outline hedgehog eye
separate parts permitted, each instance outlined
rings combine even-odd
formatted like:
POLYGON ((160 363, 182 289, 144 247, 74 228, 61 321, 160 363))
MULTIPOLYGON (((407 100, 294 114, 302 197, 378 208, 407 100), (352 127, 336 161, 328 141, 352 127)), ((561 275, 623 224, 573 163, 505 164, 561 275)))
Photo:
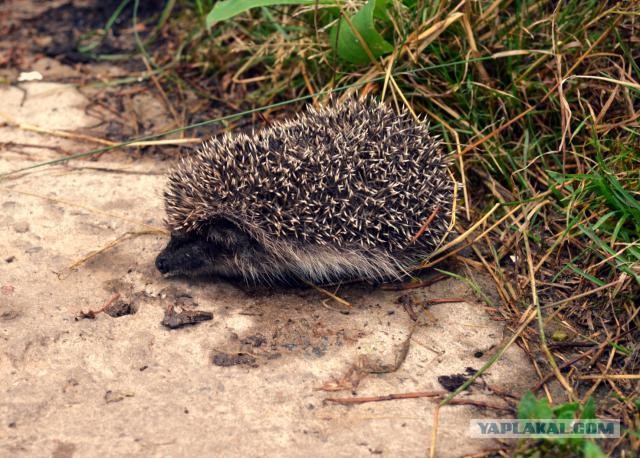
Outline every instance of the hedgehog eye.
POLYGON ((220 217, 210 221, 207 235, 207 239, 215 245, 220 245, 226 248, 236 248, 249 246, 254 242, 251 236, 237 224, 229 219, 220 217))

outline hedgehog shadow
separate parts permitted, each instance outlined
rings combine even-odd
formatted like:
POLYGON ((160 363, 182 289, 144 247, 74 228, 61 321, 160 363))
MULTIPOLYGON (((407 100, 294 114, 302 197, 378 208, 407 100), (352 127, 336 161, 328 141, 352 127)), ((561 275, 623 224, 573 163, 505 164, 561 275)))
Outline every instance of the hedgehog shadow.
MULTIPOLYGON (((213 289, 210 279, 188 279, 182 284, 204 292, 202 299, 217 305, 211 310, 224 331, 224 336, 210 356, 213 364, 221 366, 244 365, 251 367, 279 364, 295 359, 319 363, 327 356, 329 361, 338 360, 342 368, 337 372, 380 373, 395 370, 403 352, 407 351, 410 336, 415 328, 415 317, 408 313, 402 297, 407 295, 407 291, 382 289, 362 281, 336 287, 328 286, 322 287, 351 305, 338 302, 328 295, 311 287, 287 284, 267 286, 225 281, 216 282, 213 289), (245 325, 238 328, 233 323, 241 316, 245 325)), ((335 378, 341 374, 331 374, 335 378)))

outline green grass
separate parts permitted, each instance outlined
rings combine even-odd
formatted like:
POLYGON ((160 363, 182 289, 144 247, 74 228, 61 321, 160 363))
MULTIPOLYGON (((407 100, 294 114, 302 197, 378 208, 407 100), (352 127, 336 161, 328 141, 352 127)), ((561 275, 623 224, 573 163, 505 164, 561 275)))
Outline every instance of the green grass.
MULTIPOLYGON (((546 398, 537 399, 531 392, 526 392, 518 406, 518 418, 522 420, 550 419, 557 420, 592 420, 596 418, 596 410, 594 401, 590 397, 582 406, 579 402, 565 403, 551 407, 546 398)), ((581 456, 585 458, 600 458, 605 456, 599 446, 591 439, 577 437, 575 438, 563 438, 532 440, 524 441, 516 447, 515 456, 520 457, 563 456, 581 456)))

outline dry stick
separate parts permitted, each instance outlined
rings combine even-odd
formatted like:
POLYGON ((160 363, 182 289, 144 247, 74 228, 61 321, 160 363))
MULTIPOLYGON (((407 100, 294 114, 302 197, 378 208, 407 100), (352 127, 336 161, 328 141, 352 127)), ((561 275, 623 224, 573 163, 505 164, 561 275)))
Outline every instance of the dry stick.
MULTIPOLYGON (((634 412, 638 410, 635 405, 635 402, 630 399, 625 394, 621 392, 619 387, 615 384, 614 380, 607 380, 607 382, 611 388, 617 395, 622 402, 627 406, 627 408, 634 412)), ((628 419, 624 424, 629 424, 631 423, 628 419)), ((587 402, 583 400, 582 403, 587 402)))
MULTIPOLYGON (((342 405, 356 405, 374 402, 408 399, 429 398, 440 398, 449 392, 442 390, 428 391, 401 393, 397 393, 386 395, 362 397, 340 398, 326 398, 324 401, 342 405)), ((450 405, 470 405, 497 410, 506 410, 511 411, 512 407, 507 407, 481 401, 470 399, 457 399, 450 402, 450 405)), ((436 407, 439 408, 440 404, 436 407)))
POLYGON ((426 280, 414 283, 406 283, 397 285, 391 284, 383 284, 379 289, 385 290, 396 291, 400 291, 420 288, 427 287, 439 282, 448 278, 448 276, 441 274, 437 274, 432 278, 426 279, 426 280))
POLYGON ((416 242, 424 233, 430 225, 437 214, 441 206, 437 205, 436 206, 430 215, 425 221, 419 230, 414 236, 411 240, 412 244, 416 242))
MULTIPOLYGON (((192 137, 188 138, 155 140, 141 141, 132 142, 121 146, 133 147, 152 146, 171 145, 194 144, 198 144, 202 142, 202 138, 192 137)), ((118 143, 114 143, 114 145, 121 145, 118 143)))
POLYGON ((607 133, 612 130, 625 126, 632 123, 637 120, 640 116, 640 112, 637 112, 628 118, 616 123, 602 124, 596 126, 596 132, 600 133, 604 132, 607 133))
MULTIPOLYGON (((476 58, 480 56, 470 19, 472 2, 467 2, 464 6, 464 15, 462 18, 462 24, 467 37, 471 52, 469 54, 472 58, 476 58)), ((485 83, 489 82, 491 79, 484 65, 480 61, 476 61, 475 66, 480 76, 480 79, 485 83)))
POLYGON ((404 94, 398 85, 394 77, 390 76, 390 81, 392 85, 395 89, 402 100, 406 107, 413 117, 416 122, 420 125, 421 121, 413 109, 413 108, 406 98, 404 94))
POLYGON ((529 306, 522 315, 522 323, 511 337, 480 369, 462 385, 452 393, 447 396, 440 404, 442 406, 447 404, 457 395, 468 388, 474 381, 494 364, 507 350, 536 316, 536 310, 531 306, 529 306))
POLYGON ((461 303, 467 301, 463 298, 459 297, 452 297, 448 298, 441 298, 427 299, 425 302, 429 304, 436 305, 434 304, 453 303, 461 303))
POLYGON ((523 236, 529 273, 529 279, 533 302, 536 308, 541 346, 555 375, 558 380, 568 393, 571 400, 575 399, 575 395, 571 387, 565 378, 561 373, 553 356, 547 344, 546 337, 544 330, 544 323, 536 285, 535 275, 532 255, 529 242, 528 225, 529 227, 530 217, 537 209, 533 209, 530 215, 527 215, 526 224, 523 228, 523 236))
POLYGON ((565 78, 564 81, 574 79, 592 79, 606 82, 623 86, 640 92, 640 84, 632 82, 626 81, 617 80, 612 78, 603 77, 592 75, 572 75, 565 78))
POLYGON ((392 68, 395 61, 397 57, 398 50, 397 49, 393 51, 392 56, 389 56, 389 63, 386 70, 381 95, 381 100, 384 100, 391 75, 392 68))
POLYGON ((495 410, 512 412, 514 409, 509 406, 501 406, 496 404, 490 403, 483 401, 478 401, 470 399, 452 399, 447 405, 468 405, 495 410))
MULTIPOLYGON (((383 96, 386 91, 386 89, 389 82, 398 94, 409 111, 417 123, 420 123, 420 119, 417 115, 399 87, 391 73, 391 69, 396 55, 395 51, 390 58, 389 66, 385 72, 383 91, 383 96)), ((349 26, 352 32, 356 37, 370 60, 380 71, 384 71, 384 69, 379 61, 375 57, 370 49, 368 44, 359 31, 354 25, 348 15, 343 14, 342 9, 341 9, 340 13, 349 26)))
POLYGON ((481 218, 469 228, 464 233, 459 235, 457 238, 436 250, 433 254, 438 254, 444 252, 450 248, 450 247, 454 246, 464 239, 488 219, 501 205, 500 203, 497 203, 481 218))
MULTIPOLYGON (((606 376, 610 369, 617 350, 612 346, 610 350, 610 354, 607 363, 606 367, 603 369, 598 363, 597 366, 601 371, 602 377, 606 376)), ((597 389, 600 385, 602 381, 607 379, 600 378, 585 392, 580 402, 584 403, 597 389)), ((609 384, 615 387, 614 381, 608 380, 609 384)))
POLYGON ((458 9, 465 3, 463 0, 448 14, 446 18, 441 20, 422 32, 418 35, 414 37, 410 37, 407 41, 407 45, 414 42, 422 41, 418 49, 422 50, 425 48, 435 40, 451 25, 461 19, 464 15, 463 13, 455 11, 458 9))
POLYGON ((347 307, 351 308, 352 304, 346 300, 340 297, 321 287, 314 284, 303 279, 300 279, 307 285, 312 287, 321 293, 328 296, 329 297, 339 303, 347 307))
POLYGON ((574 296, 545 305, 544 308, 549 308, 565 304, 574 300, 591 295, 595 293, 609 288, 625 281, 625 278, 621 277, 612 282, 588 291, 578 294, 574 296))
MULTIPOLYGON (((489 31, 480 36, 479 41, 483 42, 487 40, 491 37, 502 36, 509 36, 510 31, 506 31, 505 34, 498 34, 499 32, 504 30, 508 27, 513 26, 517 21, 521 21, 520 15, 515 14, 511 14, 509 18, 498 23, 498 21, 492 22, 489 27, 489 31)), ((527 7, 527 14, 531 14, 541 8, 548 4, 548 2, 536 2, 527 7)), ((499 14, 500 10, 494 15, 496 16, 499 14)), ((497 3, 501 3, 498 0, 497 3)), ((510 0, 508 3, 512 3, 510 0)))
POLYGON ((564 80, 568 78, 582 62, 608 35, 615 27, 621 17, 617 17, 611 25, 611 26, 604 31, 597 40, 595 40, 585 53, 580 56, 567 72, 564 77, 555 84, 537 103, 483 137, 467 146, 460 154, 463 155, 471 151, 488 140, 496 136, 504 130, 524 117, 548 99, 558 88, 562 84, 564 80))
POLYGON ((509 456, 505 452, 508 446, 504 445, 500 447, 489 448, 485 448, 481 451, 475 454, 465 455, 465 458, 485 458, 491 456, 491 457, 498 456, 509 456))
MULTIPOLYGON (((475 254, 481 262, 481 264, 489 273, 493 280, 498 293, 503 300, 511 310, 513 313, 517 313, 517 308, 511 299, 507 291, 503 287, 501 279, 499 279, 495 271, 489 264, 476 245, 474 243, 471 247, 475 254)), ((464 259, 463 258, 463 262, 468 263, 468 260, 464 259)))
MULTIPOLYGON (((437 246, 438 250, 441 246, 445 239, 454 229, 456 225, 457 202, 458 200, 458 186, 453 185, 453 203, 451 211, 451 218, 444 237, 440 241, 437 246)), ((451 183, 455 183, 456 181, 454 176, 452 172, 449 167, 446 168, 447 172, 451 180, 451 183)))
MULTIPOLYGON (((518 209, 519 209, 522 204, 518 204, 515 208, 494 223, 487 229, 472 240, 463 245, 462 245, 439 258, 434 261, 431 261, 421 264, 419 268, 423 269, 435 265, 441 262, 468 247, 471 246, 501 224, 518 209)), ((459 236, 454 242, 459 243, 458 240, 461 241, 469 234, 474 231, 479 224, 475 224, 459 236)), ((452 244, 448 243, 444 248, 436 250, 433 254, 438 254, 448 248, 452 244)), ((488 213, 490 214, 493 212, 493 208, 488 213)), ((484 215, 482 219, 486 219, 484 215)))
POLYGON ((479 25, 486 21, 489 16, 495 11, 500 4, 502 0, 495 0, 481 15, 477 21, 475 25, 479 25))
POLYGON ((325 401, 343 405, 350 405, 393 400, 406 399, 427 398, 440 397, 448 393, 443 390, 435 390, 433 391, 425 391, 393 394, 377 396, 344 398, 327 398, 325 401))
MULTIPOLYGON (((521 336, 520 340, 521 340, 523 348, 533 366, 536 373, 540 379, 543 377, 539 365, 538 360, 532 355, 532 351, 530 349, 529 341, 525 338, 521 336)), ((548 386, 544 383, 543 388, 547 399, 552 400, 551 392, 548 386)), ((550 374, 554 375, 553 372, 550 374)))
MULTIPOLYGON (((317 92, 313 86, 307 72, 304 62, 301 62, 300 67, 300 71, 302 75, 308 90, 310 94, 314 94, 317 92)), ((316 97, 312 97, 312 102, 314 105, 316 101, 316 97)))
POLYGON ((429 453, 430 458, 435 458, 436 445, 437 441, 437 434, 439 423, 439 419, 440 403, 435 406, 433 417, 433 424, 432 429, 431 436, 430 455, 429 453))
POLYGON ((597 346, 597 342, 584 342, 569 341, 565 342, 555 342, 548 345, 552 348, 581 348, 588 347, 586 348, 597 346))
POLYGON ((577 378, 581 380, 628 380, 640 380, 640 374, 602 374, 598 375, 590 375, 578 376, 577 378))
POLYGON ((404 301, 400 301, 405 311, 409 316, 412 322, 416 323, 418 319, 418 318, 413 308, 413 303, 411 302, 404 301))
POLYGON ((606 263, 607 263, 613 259, 615 259, 622 255, 624 252, 634 246, 636 245, 634 244, 628 244, 628 245, 619 250, 613 254, 603 259, 597 263, 590 266, 586 269, 587 272, 591 271, 593 272, 594 271, 602 265, 606 263))
POLYGON ((112 146, 114 142, 91 136, 80 134, 76 134, 64 131, 43 128, 32 124, 19 122, 9 115, 3 112, 0 112, 0 118, 3 118, 8 124, 21 129, 41 133, 67 138, 90 141, 101 145, 112 146))
MULTIPOLYGON (((513 212, 517 210, 518 206, 491 226, 476 238, 465 245, 462 245, 454 250, 433 261, 430 260, 422 263, 413 270, 419 270, 427 268, 439 263, 470 245, 488 233, 500 224, 513 212)), ((443 247, 439 248, 432 253, 432 256, 439 254, 462 241, 487 219, 501 204, 496 204, 493 208, 478 221, 454 240, 448 243, 443 247)))
MULTIPOLYGON (((621 392, 620 388, 616 384, 614 379, 610 379, 606 381, 613 391, 618 395, 620 400, 632 411, 637 411, 634 400, 633 401, 627 396, 621 392)), ((628 424, 630 422, 625 422, 628 424)), ((587 399, 586 397, 583 399, 587 399)), ((580 402, 584 402, 584 400, 580 402)))
POLYGON ((95 316, 103 312, 109 307, 117 300, 121 297, 119 293, 115 293, 101 308, 95 311, 89 310, 87 313, 80 311, 80 316, 84 318, 95 318, 95 316))

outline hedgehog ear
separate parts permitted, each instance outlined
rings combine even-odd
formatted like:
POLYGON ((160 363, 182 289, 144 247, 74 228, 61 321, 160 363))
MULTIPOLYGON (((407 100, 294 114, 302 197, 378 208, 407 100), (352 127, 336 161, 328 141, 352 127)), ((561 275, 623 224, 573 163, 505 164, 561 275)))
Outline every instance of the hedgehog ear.
POLYGON ((253 238, 240 225, 228 218, 220 216, 211 220, 208 225, 207 238, 214 243, 223 245, 227 247, 242 246, 250 244, 253 238))

